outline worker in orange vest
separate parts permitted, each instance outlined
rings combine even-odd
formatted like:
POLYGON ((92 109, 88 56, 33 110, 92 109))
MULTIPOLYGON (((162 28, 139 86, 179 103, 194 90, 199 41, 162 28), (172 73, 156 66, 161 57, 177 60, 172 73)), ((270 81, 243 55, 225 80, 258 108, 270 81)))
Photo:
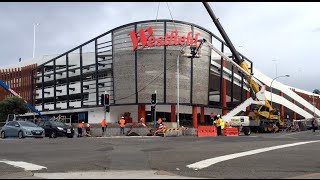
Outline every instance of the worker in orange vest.
POLYGON ((82 137, 82 130, 84 127, 84 122, 80 123, 78 123, 78 137, 82 137))
POLYGON ((107 124, 105 120, 106 119, 102 119, 101 123, 99 124, 101 124, 102 132, 102 136, 103 136, 107 127, 107 124))
POLYGON ((157 128, 159 128, 162 123, 162 118, 158 118, 157 123, 157 128))
POLYGON ((123 134, 124 136, 124 128, 126 123, 124 117, 122 116, 118 123, 119 123, 120 127, 120 134, 123 134))

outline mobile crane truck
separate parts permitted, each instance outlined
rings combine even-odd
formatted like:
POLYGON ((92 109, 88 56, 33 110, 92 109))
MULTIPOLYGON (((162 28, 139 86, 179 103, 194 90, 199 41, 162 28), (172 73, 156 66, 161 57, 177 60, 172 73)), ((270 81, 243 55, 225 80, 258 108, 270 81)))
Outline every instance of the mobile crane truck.
POLYGON ((278 114, 266 98, 264 92, 263 86, 258 80, 254 78, 253 74, 251 74, 249 69, 244 59, 241 58, 239 54, 236 50, 223 28, 218 19, 213 12, 210 6, 207 2, 202 2, 208 12, 213 21, 224 39, 227 45, 231 51, 234 57, 234 61, 228 57, 216 48, 209 42, 204 39, 203 42, 207 42, 210 48, 220 55, 225 60, 229 62, 241 72, 245 76, 249 86, 255 94, 255 101, 251 97, 222 117, 223 120, 229 122, 230 125, 234 127, 241 127, 245 135, 250 135, 251 129, 258 130, 262 130, 259 132, 278 131, 280 127, 284 126, 284 122, 280 118, 278 114), (249 116, 234 116, 243 111, 245 111, 247 106, 249 106, 252 104, 256 104, 256 109, 252 112, 250 112, 249 116))

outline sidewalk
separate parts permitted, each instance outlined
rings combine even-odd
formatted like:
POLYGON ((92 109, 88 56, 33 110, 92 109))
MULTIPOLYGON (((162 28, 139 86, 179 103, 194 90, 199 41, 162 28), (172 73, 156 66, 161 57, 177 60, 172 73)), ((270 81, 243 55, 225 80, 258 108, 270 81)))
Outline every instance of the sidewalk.
POLYGON ((128 171, 120 170, 112 170, 110 171, 99 171, 79 172, 57 173, 34 173, 34 177, 36 178, 57 179, 204 179, 202 178, 189 177, 179 176, 165 171, 147 170, 126 170, 128 171))

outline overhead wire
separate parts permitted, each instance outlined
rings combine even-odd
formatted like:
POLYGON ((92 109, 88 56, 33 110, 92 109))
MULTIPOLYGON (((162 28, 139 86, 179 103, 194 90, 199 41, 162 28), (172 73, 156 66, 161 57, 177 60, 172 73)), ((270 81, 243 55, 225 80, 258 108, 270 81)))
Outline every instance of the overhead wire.
POLYGON ((168 2, 166 2, 167 6, 168 9, 173 23, 175 30, 177 30, 173 17, 170 9, 169 6, 168 2))

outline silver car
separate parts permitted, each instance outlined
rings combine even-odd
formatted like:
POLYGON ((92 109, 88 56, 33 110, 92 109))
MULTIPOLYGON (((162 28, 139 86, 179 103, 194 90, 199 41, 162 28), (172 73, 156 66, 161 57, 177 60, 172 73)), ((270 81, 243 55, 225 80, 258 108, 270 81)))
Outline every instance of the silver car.
POLYGON ((43 138, 44 136, 44 129, 33 123, 28 121, 9 121, 1 128, 0 132, 1 138, 12 137, 19 137, 21 140, 21 138, 30 137, 36 137, 43 138))

